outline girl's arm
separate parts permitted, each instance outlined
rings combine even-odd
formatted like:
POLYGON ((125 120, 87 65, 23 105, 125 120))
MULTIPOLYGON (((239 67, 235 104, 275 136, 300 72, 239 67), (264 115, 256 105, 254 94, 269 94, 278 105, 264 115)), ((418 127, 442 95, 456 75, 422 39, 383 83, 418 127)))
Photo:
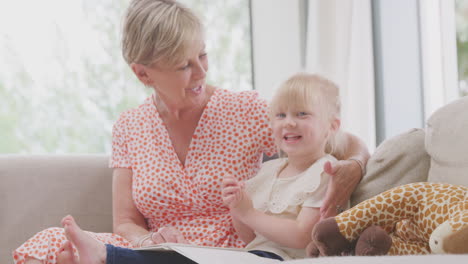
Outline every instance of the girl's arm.
POLYGON ((233 225, 237 233, 243 242, 247 244, 254 240, 256 236, 253 230, 248 226, 243 223, 233 215, 232 214, 232 219, 233 225))
POLYGON ((304 249, 311 240, 311 233, 314 226, 320 218, 320 212, 319 208, 303 207, 296 219, 291 219, 281 218, 276 216, 268 215, 251 207, 245 210, 247 208, 242 209, 242 205, 231 210, 234 215, 247 226, 268 239, 283 246, 293 248, 304 249))
MULTIPOLYGON (((231 209, 235 207, 247 196, 243 190, 243 184, 238 182, 234 177, 230 176, 223 177, 222 186, 222 198, 225 205, 231 209)), ((256 236, 253 230, 249 227, 240 221, 235 215, 231 214, 233 226, 239 236, 243 242, 247 243, 247 244, 251 242, 256 236)), ((250 201, 250 199, 246 198, 250 201)))

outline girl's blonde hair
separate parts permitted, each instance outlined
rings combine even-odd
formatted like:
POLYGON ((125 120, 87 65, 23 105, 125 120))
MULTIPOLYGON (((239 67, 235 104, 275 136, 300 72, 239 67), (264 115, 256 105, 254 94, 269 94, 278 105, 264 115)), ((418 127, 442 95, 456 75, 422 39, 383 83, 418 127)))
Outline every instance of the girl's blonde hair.
POLYGON ((135 63, 146 65, 150 65, 157 62, 162 61, 171 67, 182 62, 189 54, 194 49, 194 45, 199 45, 203 44, 204 32, 203 26, 200 20, 192 11, 176 1, 168 0, 133 0, 130 4, 127 10, 123 25, 122 44, 122 52, 124 58, 128 64, 135 63))
MULTIPOLYGON (((315 74, 299 73, 292 76, 281 85, 276 92, 270 104, 270 118, 273 119, 277 113, 293 109, 296 110, 310 110, 313 105, 318 105, 321 110, 322 118, 328 122, 335 120, 340 120, 341 110, 341 105, 338 86, 330 80, 315 74)), ((342 132, 338 129, 335 133, 331 134, 328 138, 325 149, 325 153, 343 154, 345 144, 342 132)))

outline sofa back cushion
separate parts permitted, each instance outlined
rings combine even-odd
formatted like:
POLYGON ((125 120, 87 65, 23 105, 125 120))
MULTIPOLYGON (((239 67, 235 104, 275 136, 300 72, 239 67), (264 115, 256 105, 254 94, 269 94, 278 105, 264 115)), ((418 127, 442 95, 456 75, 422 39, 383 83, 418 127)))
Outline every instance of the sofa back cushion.
POLYGON ((464 97, 453 102, 439 109, 431 116, 427 122, 426 132, 427 134, 425 144, 427 151, 431 157, 431 167, 429 173, 429 181, 434 182, 442 182, 461 185, 468 186, 468 97, 464 97))
POLYGON ((372 155, 367 164, 367 172, 357 187, 351 198, 351 205, 353 206, 380 193, 397 186, 403 185, 408 183, 426 181, 430 164, 430 158, 424 148, 424 140, 425 134, 423 129, 412 129, 411 130, 386 140, 380 144, 372 155))
POLYGON ((0 260, 12 260, 11 252, 36 233, 46 228, 60 226, 60 221, 66 214, 72 214, 81 226, 86 230, 101 232, 112 232, 112 171, 108 167, 108 157, 104 155, 0 155, 0 216, 0 260))

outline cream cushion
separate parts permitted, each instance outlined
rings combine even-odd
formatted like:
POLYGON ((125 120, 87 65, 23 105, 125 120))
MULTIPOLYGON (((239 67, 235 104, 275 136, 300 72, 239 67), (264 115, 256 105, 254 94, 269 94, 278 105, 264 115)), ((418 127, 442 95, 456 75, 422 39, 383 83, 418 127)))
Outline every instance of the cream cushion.
POLYGON ((431 166, 429 172, 428 181, 433 182, 443 182, 461 185, 468 186, 468 97, 464 97, 437 110, 428 120, 426 130, 425 147, 431 158, 431 166))
POLYGON ((411 129, 411 130, 384 141, 378 147, 367 163, 367 172, 356 189, 351 198, 351 205, 353 206, 365 200, 391 188, 413 182, 426 181, 430 165, 430 158, 424 147, 424 130, 420 129, 411 129))

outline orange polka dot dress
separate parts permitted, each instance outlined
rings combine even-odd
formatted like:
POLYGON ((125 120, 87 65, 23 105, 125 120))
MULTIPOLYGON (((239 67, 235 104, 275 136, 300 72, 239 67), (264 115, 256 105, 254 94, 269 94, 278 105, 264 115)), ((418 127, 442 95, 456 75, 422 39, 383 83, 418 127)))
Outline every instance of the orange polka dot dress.
MULTIPOLYGON (((147 98, 143 104, 136 108, 123 113, 114 126, 113 132, 112 157, 109 165, 114 168, 130 168, 133 172, 133 198, 137 208, 144 215, 151 230, 156 231, 162 227, 170 226, 178 228, 189 242, 199 245, 223 247, 244 247, 243 243, 235 233, 228 210, 222 203, 221 194, 221 182, 224 175, 233 175, 239 180, 247 180, 256 174, 260 166, 263 152, 270 156, 276 152, 268 120, 267 106, 265 101, 259 98, 257 93, 252 91, 236 93, 221 89, 216 89, 210 99, 194 132, 184 164, 180 162, 170 140, 169 135, 151 97, 147 98)), ((50 228, 38 233, 13 252, 15 263, 20 264, 29 256, 50 263, 56 263, 56 254, 61 245, 66 240, 62 228, 50 228)), ((130 243, 116 234, 89 233, 102 242, 122 247, 131 247, 130 243)))

